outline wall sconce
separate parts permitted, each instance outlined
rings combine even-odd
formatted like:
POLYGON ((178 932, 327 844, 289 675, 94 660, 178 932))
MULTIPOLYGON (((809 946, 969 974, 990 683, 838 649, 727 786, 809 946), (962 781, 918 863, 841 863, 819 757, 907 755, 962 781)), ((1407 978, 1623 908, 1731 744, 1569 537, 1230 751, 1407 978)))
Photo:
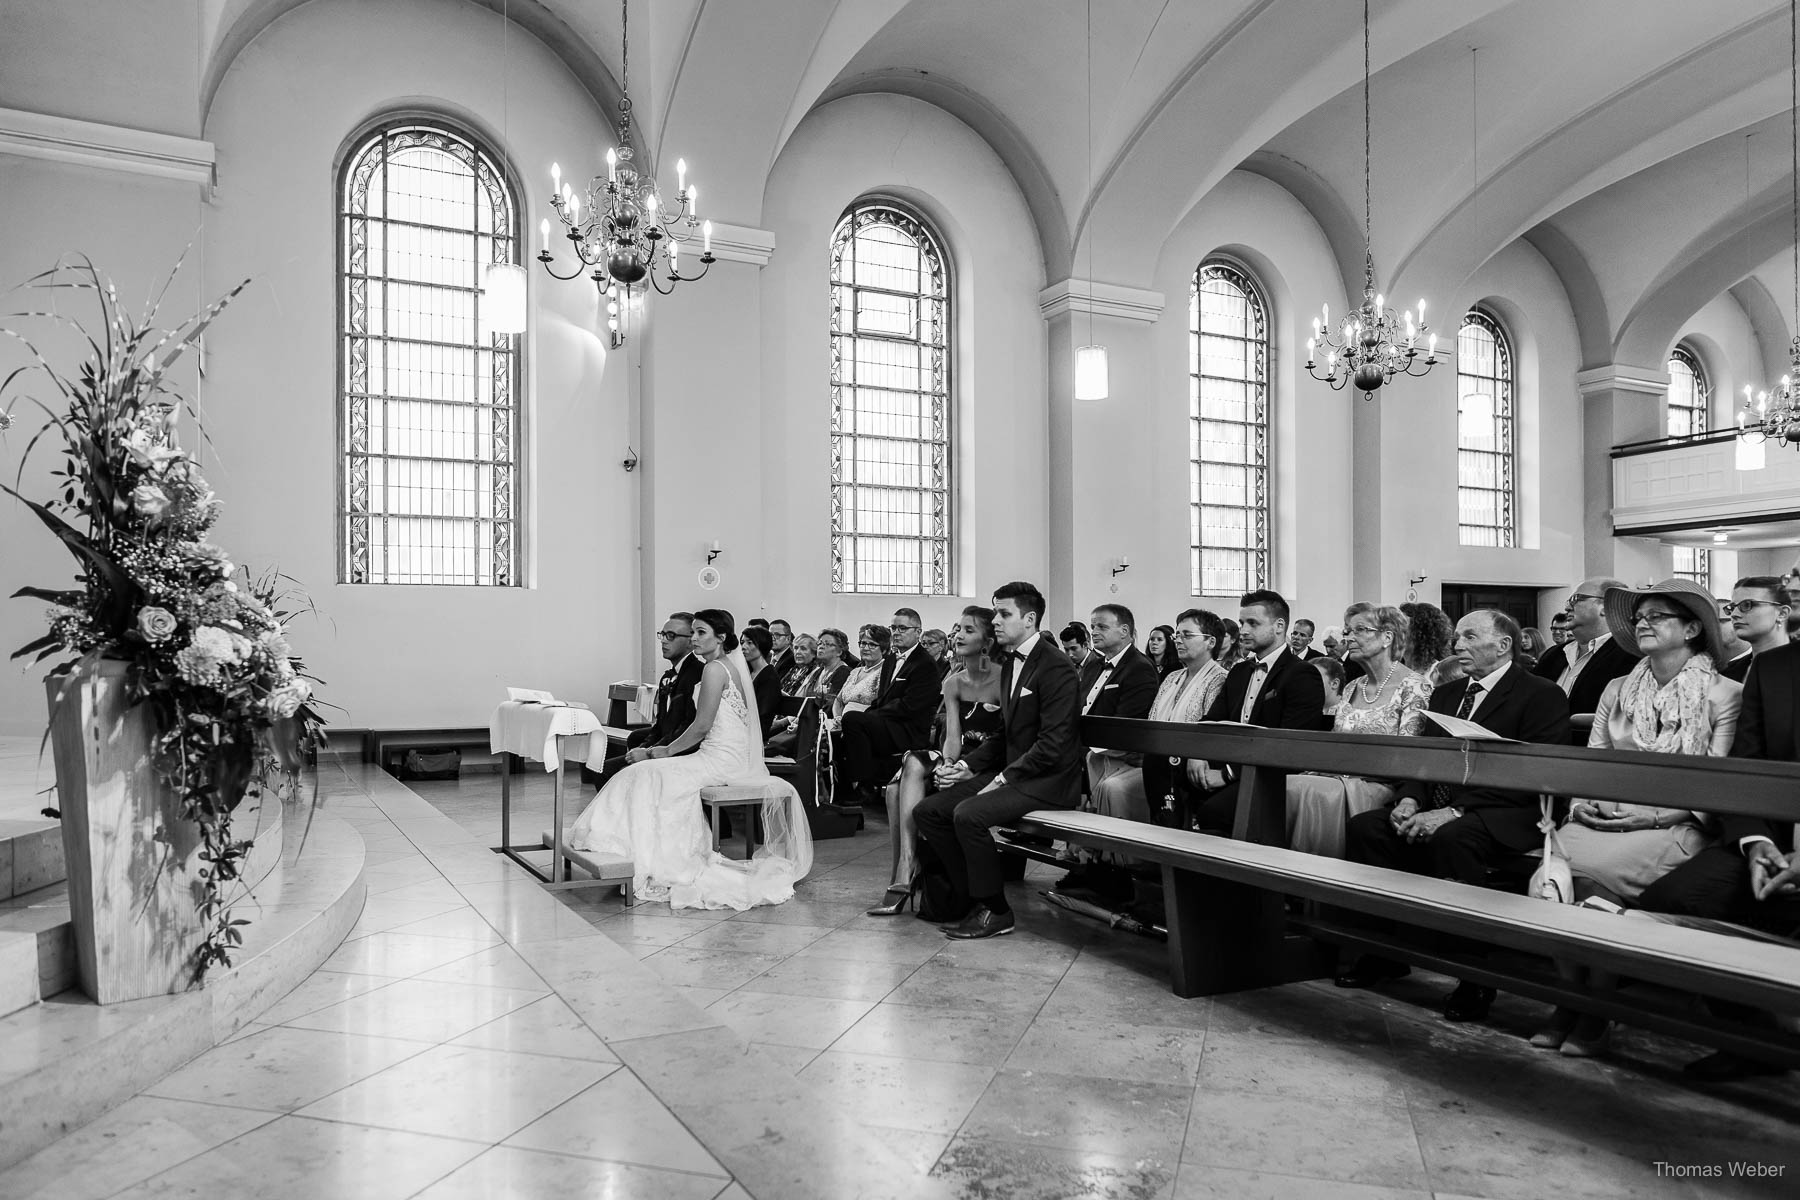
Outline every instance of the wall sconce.
POLYGON ((1406 593, 1407 602, 1415 604, 1418 600, 1417 585, 1425 581, 1429 577, 1420 571, 1416 567, 1407 569, 1408 579, 1408 585, 1406 593))
POLYGON ((715 539, 710 545, 706 552, 706 561, 709 566, 723 553, 721 543, 715 539))
POLYGON ((628 445, 628 453, 626 458, 622 460, 621 465, 627 473, 633 472, 639 464, 640 458, 636 450, 628 445))
POLYGON ((1121 556, 1109 563, 1111 574, 1115 577, 1128 569, 1130 565, 1128 556, 1121 556))

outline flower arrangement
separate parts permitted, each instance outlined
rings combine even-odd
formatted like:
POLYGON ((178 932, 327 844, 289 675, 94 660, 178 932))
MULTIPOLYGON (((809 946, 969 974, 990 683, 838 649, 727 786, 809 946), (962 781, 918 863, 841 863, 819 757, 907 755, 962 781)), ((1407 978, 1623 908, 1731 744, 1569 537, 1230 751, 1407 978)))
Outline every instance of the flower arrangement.
POLYGON ((20 380, 47 379, 59 395, 54 405, 28 396, 47 418, 26 445, 14 483, 0 488, 24 504, 73 555, 79 568, 74 589, 22 588, 14 595, 48 601, 49 632, 16 651, 12 658, 65 656, 52 675, 98 657, 126 661, 130 700, 154 710, 154 767, 200 835, 200 913, 206 933, 192 963, 196 982, 214 965, 228 965, 246 922, 232 918, 228 888, 238 878, 250 843, 232 839, 231 815, 247 795, 287 794, 302 754, 318 748, 323 722, 315 710, 311 679, 284 636, 293 592, 273 573, 252 581, 209 536, 222 506, 176 435, 182 414, 199 419, 172 388, 170 372, 246 282, 169 331, 156 327, 160 296, 141 320, 123 312, 114 286, 84 260, 60 263, 22 287, 91 294, 103 323, 98 337, 74 319, 51 310, 7 314, 72 326, 86 342, 84 361, 73 378, 60 372, 19 331, 0 326, 27 350, 30 361, 0 382, 0 431, 12 425, 20 380), (24 464, 40 441, 54 432, 61 440, 60 494, 42 503, 20 494, 24 464))

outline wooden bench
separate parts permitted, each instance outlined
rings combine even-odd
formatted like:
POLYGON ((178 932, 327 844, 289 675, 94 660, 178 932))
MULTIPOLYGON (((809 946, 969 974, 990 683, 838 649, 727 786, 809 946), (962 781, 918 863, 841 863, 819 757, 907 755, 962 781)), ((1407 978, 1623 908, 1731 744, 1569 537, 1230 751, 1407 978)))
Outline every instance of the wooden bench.
POLYGON ((1791 819, 1800 785, 1800 765, 1434 738, 1394 738, 1084 717, 1083 741, 1090 746, 1239 763, 1243 769, 1232 837, 1189 832, 1075 811, 1039 810, 1027 815, 1026 826, 1068 841, 1124 854, 1162 867, 1168 920, 1171 981, 1176 994, 1190 996, 1265 986, 1332 973, 1339 947, 1382 954, 1483 984, 1740 1053, 1800 1066, 1800 1036, 1695 1011, 1686 996, 1693 993, 1776 1011, 1800 1011, 1800 945, 1697 928, 1644 914, 1616 915, 1285 849, 1286 774, 1297 769, 1625 800, 1653 795, 1658 802, 1714 812, 1791 819), (1555 963, 1573 964, 1673 990, 1661 996, 1637 987, 1599 988, 1562 979, 1555 963), (1311 902, 1308 916, 1291 916, 1285 897, 1311 902), (1457 939, 1500 949, 1484 956, 1457 939))

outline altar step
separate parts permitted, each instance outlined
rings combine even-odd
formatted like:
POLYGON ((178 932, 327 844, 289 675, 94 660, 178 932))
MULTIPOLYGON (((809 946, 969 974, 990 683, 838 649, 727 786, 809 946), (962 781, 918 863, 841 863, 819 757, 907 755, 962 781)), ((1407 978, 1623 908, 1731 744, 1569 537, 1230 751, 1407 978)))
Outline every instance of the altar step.
POLYGON ((0 1017, 75 986, 78 969, 65 883, 58 884, 0 902, 0 1017))
POLYGON ((22 819, 0 818, 0 902, 59 883, 67 877, 60 822, 42 818, 22 819))

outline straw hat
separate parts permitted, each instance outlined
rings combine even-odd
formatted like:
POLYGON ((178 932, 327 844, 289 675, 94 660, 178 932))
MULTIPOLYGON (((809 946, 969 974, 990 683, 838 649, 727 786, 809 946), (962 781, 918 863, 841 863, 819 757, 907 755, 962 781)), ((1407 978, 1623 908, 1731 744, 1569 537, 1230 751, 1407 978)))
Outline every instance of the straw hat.
POLYGON ((1716 667, 1723 667, 1728 660, 1717 610, 1717 600, 1697 583, 1685 579, 1671 578, 1640 589, 1617 587, 1607 589, 1604 595, 1605 616, 1614 640, 1634 657, 1642 657, 1636 637, 1633 613, 1640 599, 1649 596, 1661 597, 1676 609, 1692 616, 1703 628, 1701 649, 1710 654, 1716 667))

